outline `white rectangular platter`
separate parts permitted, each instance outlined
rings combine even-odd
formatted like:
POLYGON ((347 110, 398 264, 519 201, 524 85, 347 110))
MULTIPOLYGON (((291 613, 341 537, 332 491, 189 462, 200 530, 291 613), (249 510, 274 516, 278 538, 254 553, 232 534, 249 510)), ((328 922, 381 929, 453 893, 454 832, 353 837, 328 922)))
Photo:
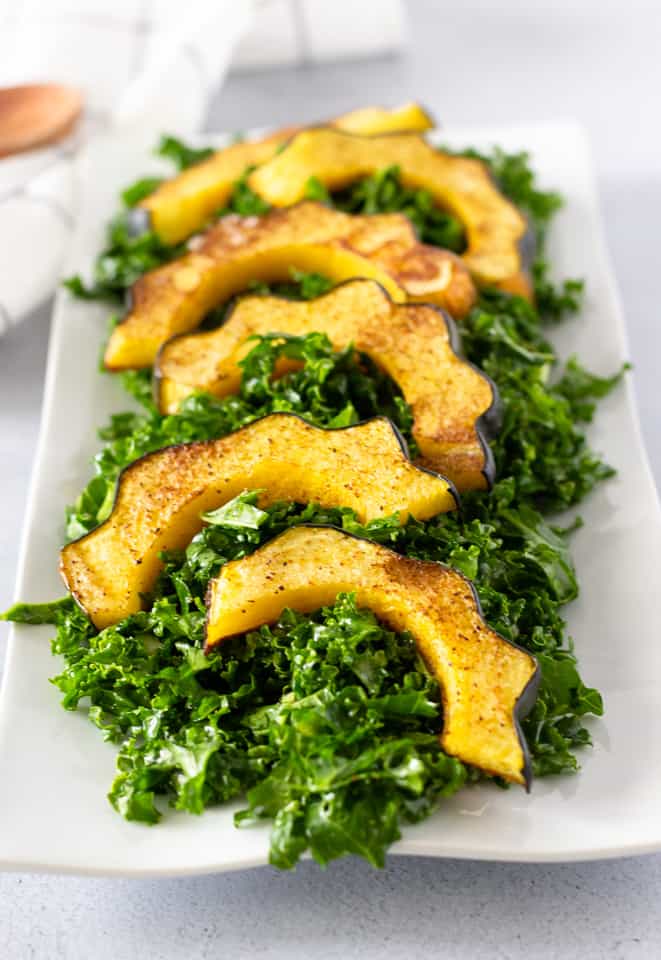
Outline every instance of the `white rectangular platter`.
MULTIPOLYGON (((594 749, 582 751, 582 773, 535 782, 532 794, 483 786, 463 790, 423 824, 407 829, 395 853, 511 861, 554 861, 608 857, 661 850, 661 644, 658 639, 658 587, 661 564, 661 523, 657 498, 641 441, 630 383, 626 383, 603 402, 589 440, 618 470, 617 477, 602 485, 580 509, 586 523, 572 541, 581 587, 581 598, 567 610, 585 681, 603 690, 606 718, 593 724, 594 749)), ((171 812, 157 828, 127 823, 115 813, 105 797, 113 776, 115 753, 81 712, 64 712, 48 679, 59 669, 49 650, 50 627, 16 627, 12 633, 0 702, 0 868, 123 875, 170 875, 212 872, 266 863, 269 828, 234 829, 231 805, 211 810, 200 817, 171 812)), ((57 298, 51 340, 40 444, 35 465, 17 586, 17 598, 44 602, 64 593, 57 569, 64 504, 73 501, 89 475, 98 426, 128 402, 111 378, 97 373, 97 358, 105 335, 107 308, 75 301, 62 291, 57 298)), ((554 224, 548 251, 557 274, 586 277, 588 299, 582 316, 553 334, 562 354, 577 353, 595 371, 606 375, 627 359, 624 324, 606 254, 586 141, 578 127, 566 125, 445 131, 442 140, 454 144, 529 150, 544 184, 561 190, 568 202, 554 224)), ((69 269, 87 272, 120 186, 158 166, 139 140, 99 143, 89 150, 79 173, 85 201, 69 269)))

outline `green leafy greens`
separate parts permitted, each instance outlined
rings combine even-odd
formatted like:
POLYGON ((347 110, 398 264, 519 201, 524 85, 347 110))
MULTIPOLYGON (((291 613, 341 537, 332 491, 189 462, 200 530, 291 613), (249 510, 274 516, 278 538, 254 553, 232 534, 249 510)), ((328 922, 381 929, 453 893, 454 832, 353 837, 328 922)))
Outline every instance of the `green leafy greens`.
MULTIPOLYGON (((127 818, 153 823, 162 815, 162 799, 190 812, 246 794, 246 808, 236 816, 239 825, 267 817, 271 822, 271 863, 290 868, 306 849, 322 864, 351 851, 380 866, 402 823, 419 820, 478 773, 440 751, 437 738, 441 720, 439 692, 408 636, 391 633, 348 594, 309 617, 286 611, 277 623, 228 642, 207 657, 203 652, 204 597, 208 582, 228 560, 239 558, 296 523, 330 523, 411 556, 448 563, 474 581, 488 622, 502 635, 535 653, 543 670, 537 703, 523 725, 537 776, 576 770, 576 749, 591 742, 584 718, 602 713, 600 693, 582 683, 561 608, 576 596, 579 588, 568 548, 572 527, 560 528, 548 515, 576 504, 613 471, 588 448, 582 427, 621 375, 603 379, 586 372, 574 357, 561 372, 543 327, 578 310, 583 285, 573 279, 556 288, 550 283, 542 243, 560 197, 537 189, 526 155, 495 152, 484 159, 504 191, 527 215, 539 241, 534 271, 538 309, 519 298, 488 290, 459 328, 465 354, 497 382, 502 405, 502 428, 492 445, 500 477, 491 493, 465 495, 463 515, 445 514, 425 523, 388 518, 362 526, 350 510, 281 503, 261 510, 253 490, 205 516, 207 524, 183 552, 168 554, 149 608, 99 633, 70 599, 35 606, 19 604, 4 616, 22 623, 57 623, 53 650, 64 657, 64 670, 54 679, 69 710, 88 703, 89 717, 119 749, 118 772, 109 799, 127 818)), ((123 382, 144 409, 116 415, 100 433, 105 445, 95 460, 95 475, 66 517, 70 539, 91 530, 109 514, 118 472, 138 456, 168 444, 221 436, 269 412, 289 409, 323 426, 342 426, 383 411, 410 437, 411 413, 392 383, 351 348, 335 353, 323 334, 301 337, 263 336, 243 362, 240 393, 221 400, 198 393, 184 402, 177 416, 160 417, 152 404, 149 374, 131 374, 123 382), (296 358, 300 368, 276 381, 271 377, 279 356, 296 358)), ((396 168, 388 168, 331 197, 318 182, 310 181, 307 195, 353 212, 402 211, 412 219, 424 240, 461 251, 465 242, 462 225, 432 204, 427 192, 402 187, 396 168)), ((120 294, 137 274, 178 254, 149 235, 136 240, 115 223, 110 232, 111 246, 98 259, 96 285, 90 292, 75 279, 68 286, 81 296, 120 294)), ((297 275, 279 292, 312 298, 330 287, 324 276, 297 275)), ((241 179, 227 210, 260 214, 266 207, 241 179)), ((205 154, 167 143, 161 150, 183 167, 205 154)), ((151 186, 143 180, 123 194, 125 205, 137 202, 151 186)), ((222 322, 222 309, 209 322, 222 322)))
MULTIPOLYGON (((64 285, 74 296, 89 300, 107 300, 119 303, 123 302, 127 291, 142 274, 159 266, 184 253, 184 246, 170 246, 163 243, 154 232, 135 233, 132 228, 129 209, 119 213, 110 223, 107 230, 106 246, 96 259, 94 267, 94 283, 88 287, 78 274, 63 281, 64 285)), ((123 193, 131 202, 140 191, 135 185, 123 193)))
POLYGON ((211 157, 215 151, 212 147, 194 148, 186 144, 177 138, 169 135, 163 135, 155 151, 156 155, 166 159, 173 163, 178 173, 211 157))
POLYGON ((335 353, 326 335, 314 333, 303 337, 276 334, 255 338, 255 346, 241 362, 242 380, 239 394, 220 399, 204 394, 195 394, 185 400, 176 415, 161 416, 151 402, 149 385, 144 377, 133 381, 132 392, 146 404, 145 412, 117 413, 99 434, 106 443, 95 459, 95 474, 76 502, 67 512, 67 539, 74 539, 92 529, 108 516, 112 507, 115 485, 120 470, 140 456, 171 444, 213 439, 231 432, 260 417, 276 412, 290 412, 304 415, 309 422, 326 427, 345 427, 378 414, 387 414, 409 439, 412 420, 410 410, 390 379, 376 369, 367 357, 357 358, 352 346, 335 353), (280 356, 300 362, 300 369, 273 380, 273 372, 280 356))
MULTIPOLYGON (((124 209, 117 213, 108 226, 105 247, 96 258, 94 268, 94 283, 88 287, 81 277, 76 275, 65 280, 64 285, 77 297, 90 300, 107 300, 122 302, 128 289, 142 274, 180 256, 184 251, 183 245, 169 245, 162 242, 154 232, 134 230, 130 210, 152 192, 163 182, 163 178, 148 176, 139 179, 122 191, 121 198, 124 209)), ((172 136, 163 136, 155 151, 156 155, 171 161, 178 173, 211 156, 214 152, 212 148, 194 149, 172 136)))
POLYGON ((390 166, 340 191, 331 195, 315 177, 308 181, 306 193, 307 198, 328 203, 339 209, 352 214, 368 214, 392 212, 401 212, 411 220, 422 242, 439 246, 460 253, 466 249, 466 240, 463 225, 455 217, 436 206, 430 191, 404 187, 400 180, 400 172, 398 166, 390 166))

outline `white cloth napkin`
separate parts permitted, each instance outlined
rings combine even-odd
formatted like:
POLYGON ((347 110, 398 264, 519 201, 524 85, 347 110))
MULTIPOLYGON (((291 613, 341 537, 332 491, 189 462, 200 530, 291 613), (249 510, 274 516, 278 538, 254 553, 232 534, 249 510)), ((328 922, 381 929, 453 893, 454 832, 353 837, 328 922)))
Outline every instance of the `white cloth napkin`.
POLYGON ((299 0, 258 0, 257 14, 251 27, 240 41, 232 61, 232 69, 246 70, 308 62, 329 61, 348 58, 361 58, 382 55, 402 48, 406 35, 406 19, 402 0, 299 0))
POLYGON ((78 150, 95 134, 139 129, 147 144, 154 143, 161 131, 189 135, 202 128, 210 97, 223 80, 231 61, 237 70, 389 52, 400 46, 405 33, 402 0, 274 0, 47 0, 0 0, 0 86, 40 82, 62 82, 82 89, 85 100, 85 117, 72 137, 54 146, 0 160, 0 334, 50 295, 59 280, 78 205, 73 164, 78 150))

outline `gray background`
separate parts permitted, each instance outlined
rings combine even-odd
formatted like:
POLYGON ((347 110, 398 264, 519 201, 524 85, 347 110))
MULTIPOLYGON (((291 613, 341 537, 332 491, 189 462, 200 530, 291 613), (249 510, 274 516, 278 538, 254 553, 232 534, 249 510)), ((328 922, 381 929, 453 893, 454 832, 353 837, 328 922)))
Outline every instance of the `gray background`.
MULTIPOLYGON (((378 874, 356 860, 335 864, 324 873, 308 862, 288 876, 266 868, 215 877, 165 881, 131 881, 0 875, 0 958, 128 958, 315 957, 582 958, 647 958, 661 955, 661 855, 584 865, 523 866, 395 858, 378 874)), ((226 129, 321 118, 363 103, 422 99, 445 123, 528 122, 576 117, 587 127, 594 151, 608 240, 626 311, 643 429, 657 483, 661 477, 661 431, 656 413, 660 338, 658 331, 659 228, 661 220, 661 139, 659 123, 661 17, 657 0, 521 2, 443 4, 429 0, 412 0, 410 51, 401 58, 231 77, 213 104, 208 128, 226 129)), ((48 304, 0 341, 0 609, 11 598, 22 517, 37 433, 49 321, 48 304)))

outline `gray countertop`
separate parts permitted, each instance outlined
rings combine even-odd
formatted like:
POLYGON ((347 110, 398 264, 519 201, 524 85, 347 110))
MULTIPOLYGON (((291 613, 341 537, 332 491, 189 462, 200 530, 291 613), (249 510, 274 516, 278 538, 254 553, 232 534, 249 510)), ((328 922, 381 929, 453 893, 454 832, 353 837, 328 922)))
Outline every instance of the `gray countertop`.
MULTIPOLYGON (((309 862, 287 876, 265 868, 212 877, 165 881, 84 879, 26 875, 0 875, 0 958, 94 958, 104 960, 238 957, 338 957, 559 958, 646 958, 661 955, 661 855, 592 864, 535 866, 393 858, 381 873, 351 859, 322 871, 309 862)), ((657 2, 525 2, 444 4, 411 0, 411 51, 402 58, 275 71, 231 77, 212 106, 208 127, 222 129, 318 118, 364 103, 422 99, 445 123, 513 123, 576 117, 587 127, 594 151, 608 239, 627 318, 643 430, 657 483, 661 478, 661 426, 657 414, 658 358, 661 346, 658 321, 659 229, 661 218, 661 140, 659 121, 661 15, 657 2)), ((45 305, 0 341, 0 608, 11 597, 23 511, 37 433, 51 305, 45 305)))

